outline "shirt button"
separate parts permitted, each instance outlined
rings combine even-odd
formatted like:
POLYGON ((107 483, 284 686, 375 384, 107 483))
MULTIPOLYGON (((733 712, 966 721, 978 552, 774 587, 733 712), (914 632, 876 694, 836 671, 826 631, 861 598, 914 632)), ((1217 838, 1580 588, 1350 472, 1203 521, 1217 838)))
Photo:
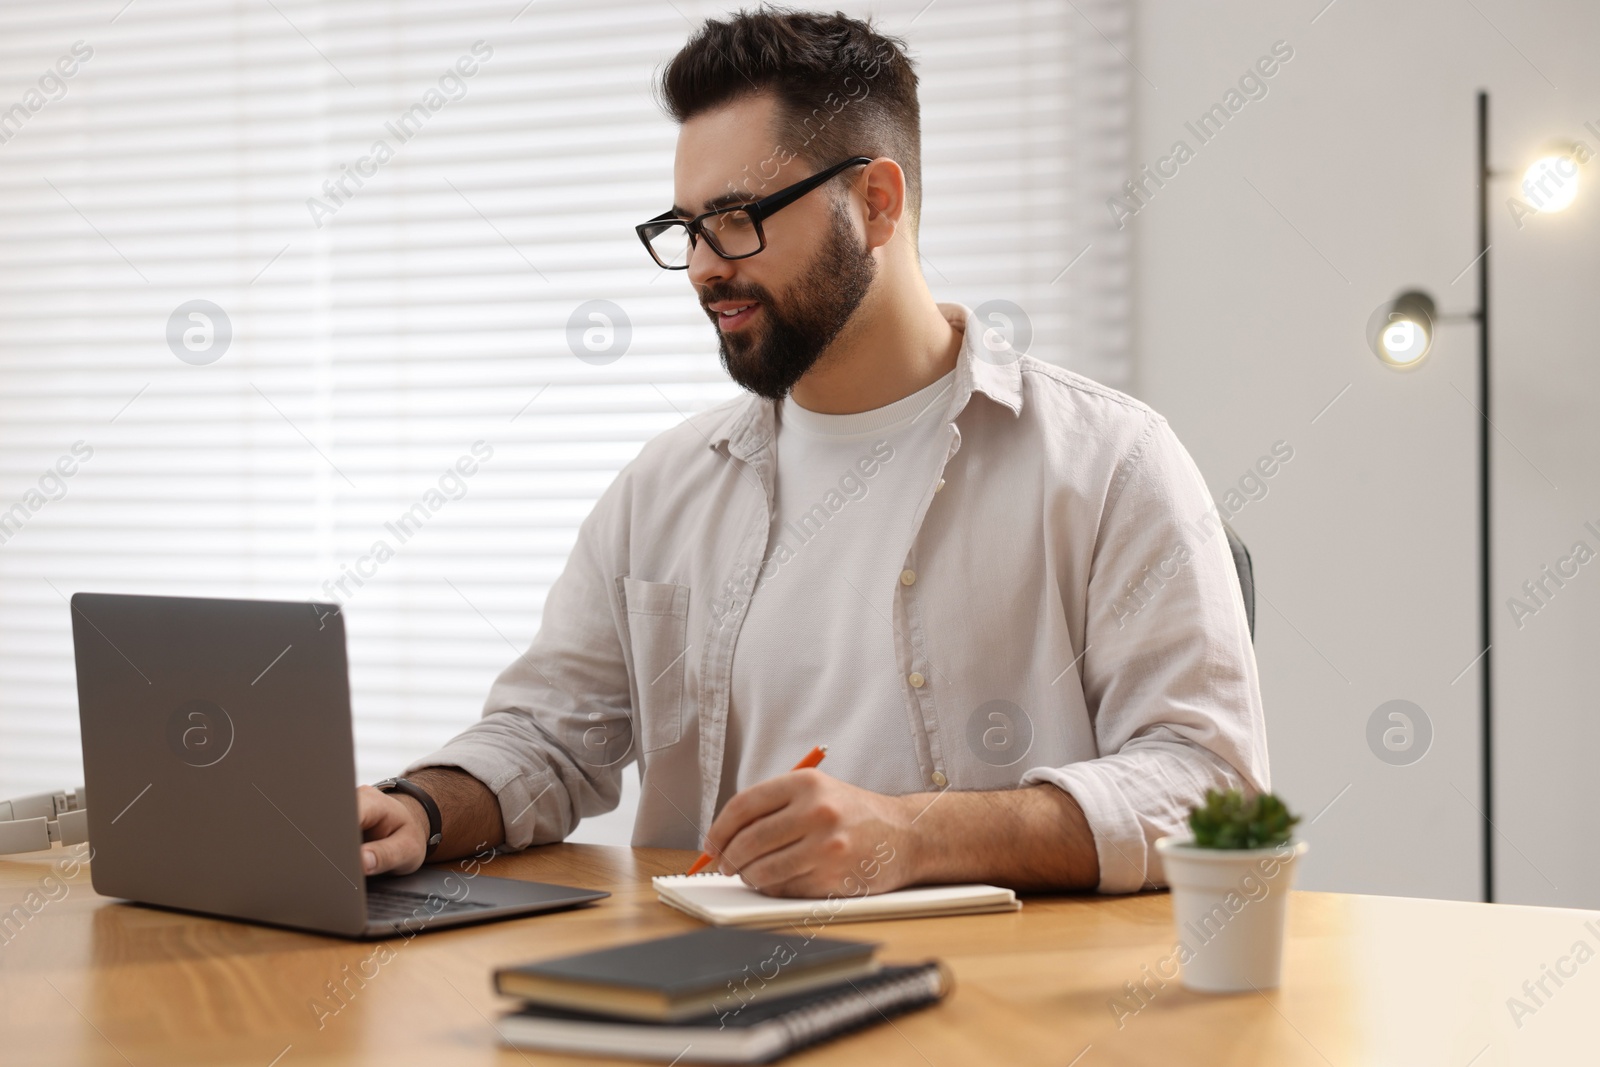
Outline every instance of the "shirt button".
POLYGON ((916 580, 916 575, 914 571, 910 569, 902 570, 899 581, 903 586, 911 586, 916 580))
POLYGON ((908 677, 908 681, 913 688, 920 688, 924 686, 926 681, 923 675, 918 672, 912 672, 908 677))
POLYGON ((936 493, 943 489, 946 483, 944 479, 941 478, 937 483, 935 487, 935 491, 936 493))
POLYGON ((947 777, 941 771, 934 771, 931 776, 931 780, 933 784, 941 788, 945 787, 948 783, 947 777))

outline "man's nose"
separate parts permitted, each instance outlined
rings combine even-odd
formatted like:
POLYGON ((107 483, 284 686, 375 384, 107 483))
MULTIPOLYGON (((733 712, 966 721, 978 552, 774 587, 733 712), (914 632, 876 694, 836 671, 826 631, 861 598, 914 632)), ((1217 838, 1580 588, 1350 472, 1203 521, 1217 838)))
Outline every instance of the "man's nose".
POLYGON ((733 264, 716 253, 704 238, 697 238, 689 252, 688 269, 689 280, 699 290, 713 283, 725 281, 731 276, 733 264))

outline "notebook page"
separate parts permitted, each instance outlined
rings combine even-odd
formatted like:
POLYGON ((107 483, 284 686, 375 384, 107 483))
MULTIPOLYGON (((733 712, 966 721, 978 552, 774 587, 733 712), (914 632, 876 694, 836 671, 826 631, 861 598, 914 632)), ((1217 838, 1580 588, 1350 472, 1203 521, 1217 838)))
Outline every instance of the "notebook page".
POLYGON ((909 888, 882 894, 811 899, 768 897, 747 886, 735 875, 710 874, 690 876, 662 876, 651 879, 661 901, 715 925, 800 921, 810 918, 831 921, 843 921, 1017 910, 1021 906, 1012 890, 981 884, 909 888))

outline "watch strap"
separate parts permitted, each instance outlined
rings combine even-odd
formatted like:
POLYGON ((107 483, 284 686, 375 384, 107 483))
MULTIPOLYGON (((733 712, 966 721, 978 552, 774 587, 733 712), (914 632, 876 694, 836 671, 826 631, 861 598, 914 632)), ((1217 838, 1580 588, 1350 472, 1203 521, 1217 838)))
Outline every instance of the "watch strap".
POLYGON ((408 779, 401 777, 394 777, 375 783, 373 787, 381 792, 388 793, 400 792, 417 800, 424 810, 429 824, 425 860, 430 857, 442 839, 442 819, 440 811, 432 796, 424 789, 408 779))

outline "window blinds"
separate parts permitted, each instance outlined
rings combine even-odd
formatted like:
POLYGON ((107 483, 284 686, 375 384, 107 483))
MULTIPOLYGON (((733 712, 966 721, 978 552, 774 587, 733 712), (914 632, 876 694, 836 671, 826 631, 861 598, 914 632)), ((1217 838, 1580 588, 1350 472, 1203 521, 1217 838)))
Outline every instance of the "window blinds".
MULTIPOLYGON (((81 769, 67 597, 80 590, 340 601, 347 611, 359 777, 373 781, 476 719, 491 680, 533 637, 544 597, 593 501, 644 442, 690 413, 734 394, 717 361, 714 336, 684 277, 652 266, 631 228, 669 205, 675 128, 654 106, 650 77, 718 5, 652 0, 487 3, 159 0, 0 5, 0 796, 79 782, 81 769)), ((837 4, 909 39, 924 84, 924 270, 938 299, 1010 301, 1026 310, 1033 354, 1126 386, 1127 250, 1100 207, 1123 178, 1129 89, 1124 1, 970 2, 837 4)), ((579 836, 626 841, 632 798, 579 836)))

